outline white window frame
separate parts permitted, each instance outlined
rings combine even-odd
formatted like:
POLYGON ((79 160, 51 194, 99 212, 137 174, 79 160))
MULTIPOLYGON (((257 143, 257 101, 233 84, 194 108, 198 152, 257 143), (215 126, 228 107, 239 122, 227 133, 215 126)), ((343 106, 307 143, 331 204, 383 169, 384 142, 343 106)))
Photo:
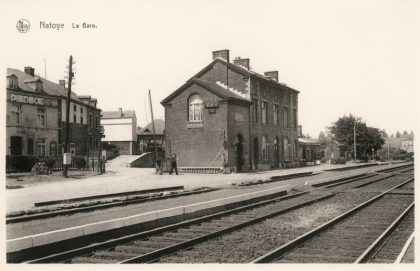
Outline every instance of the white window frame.
POLYGON ((273 104, 273 124, 276 126, 278 126, 278 113, 279 105, 277 104, 273 104))
POLYGON ((283 111, 284 113, 284 128, 290 128, 290 111, 289 107, 284 107, 283 111))
POLYGON ((17 124, 17 125, 21 124, 21 106, 20 106, 16 104, 11 104, 10 107, 10 120, 11 124, 17 124))
POLYGON ((267 117, 268 102, 266 101, 262 101, 261 104, 261 112, 262 124, 267 124, 267 120, 268 116, 267 117))
POLYGON ((263 136, 261 141, 262 147, 262 155, 263 159, 268 159, 269 157, 269 142, 267 136, 263 136))
POLYGON ((37 155, 41 157, 45 157, 46 155, 46 139, 42 138, 37 140, 37 155))
POLYGON ((70 143, 70 151, 71 155, 76 155, 76 152, 75 143, 70 143))
POLYGON ((37 122, 39 126, 44 127, 46 126, 47 122, 47 113, 46 115, 47 110, 44 108, 37 108, 37 122))
POLYGON ((190 96, 188 100, 189 104, 189 122, 203 122, 203 101, 200 95, 196 94, 194 94, 190 96))

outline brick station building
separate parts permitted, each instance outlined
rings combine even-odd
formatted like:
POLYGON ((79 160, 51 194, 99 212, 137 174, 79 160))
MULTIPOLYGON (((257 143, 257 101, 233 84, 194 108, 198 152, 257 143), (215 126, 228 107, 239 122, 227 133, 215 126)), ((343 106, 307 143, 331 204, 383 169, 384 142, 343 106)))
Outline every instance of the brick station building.
POLYGON ((170 144, 171 154, 176 154, 178 159, 178 166, 182 168, 218 168, 236 172, 298 166, 299 162, 298 153, 298 91, 278 82, 278 71, 265 72, 263 75, 250 70, 250 59, 234 59, 232 64, 229 60, 229 50, 213 51, 213 61, 192 77, 183 85, 167 97, 161 103, 165 108, 165 121, 166 145, 170 144))

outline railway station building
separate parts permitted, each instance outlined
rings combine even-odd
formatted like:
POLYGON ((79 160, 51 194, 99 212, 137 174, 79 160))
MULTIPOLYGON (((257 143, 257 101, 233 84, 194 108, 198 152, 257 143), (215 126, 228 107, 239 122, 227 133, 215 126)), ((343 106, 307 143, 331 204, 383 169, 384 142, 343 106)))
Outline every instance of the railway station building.
POLYGON ((171 154, 176 154, 178 159, 178 166, 185 171, 201 168, 212 172, 216 169, 239 172, 299 166, 298 131, 298 91, 278 81, 278 71, 269 71, 262 74, 253 71, 250 66, 250 59, 237 58, 230 62, 229 50, 213 51, 213 60, 204 68, 187 80, 187 82, 169 95, 161 103, 165 108, 165 144, 170 146, 171 154))

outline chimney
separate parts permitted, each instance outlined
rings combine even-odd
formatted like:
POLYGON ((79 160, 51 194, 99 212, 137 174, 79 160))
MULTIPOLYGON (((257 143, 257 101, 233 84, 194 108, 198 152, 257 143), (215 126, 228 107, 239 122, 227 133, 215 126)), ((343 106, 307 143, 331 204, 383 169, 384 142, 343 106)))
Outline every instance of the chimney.
POLYGON ((124 116, 123 115, 122 110, 122 108, 119 108, 120 117, 124 116))
POLYGON ((66 80, 59 80, 59 85, 63 87, 64 88, 65 88, 66 80))
POLYGON ((265 77, 267 77, 276 81, 277 83, 278 81, 278 71, 268 71, 270 72, 266 72, 264 73, 265 77))
POLYGON ((33 76, 34 76, 34 68, 30 67, 24 67, 24 69, 25 73, 30 75, 33 76))
POLYGON ((248 58, 241 59, 240 57, 236 57, 238 58, 234 59, 234 64, 237 65, 238 65, 247 69, 248 71, 250 66, 250 64, 249 66, 250 63, 250 59, 248 58))
POLYGON ((222 50, 214 51, 212 52, 213 56, 213 60, 217 58, 221 58, 228 62, 229 62, 229 50, 225 49, 226 50, 222 50))

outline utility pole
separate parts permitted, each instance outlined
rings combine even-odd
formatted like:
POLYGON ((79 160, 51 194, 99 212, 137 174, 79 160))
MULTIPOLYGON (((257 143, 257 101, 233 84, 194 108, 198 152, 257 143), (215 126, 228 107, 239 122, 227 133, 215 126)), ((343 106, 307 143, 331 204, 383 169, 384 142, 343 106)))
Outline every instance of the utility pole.
MULTIPOLYGON (((70 151, 69 144, 70 130, 69 123, 70 103, 71 92, 72 80, 74 75, 72 67, 73 65, 73 59, 71 55, 69 59, 68 74, 68 89, 66 105, 66 130, 65 137, 64 152, 68 154, 70 151)), ((68 169, 69 165, 68 164, 64 164, 64 158, 63 161, 63 175, 66 179, 68 176, 68 169)))
POLYGON ((387 145, 387 152, 388 156, 387 154, 388 158, 388 162, 390 159, 390 155, 389 142, 387 145))
POLYGON ((47 73, 46 64, 46 60, 44 57, 44 74, 46 80, 47 78, 47 73))
POLYGON ((357 157, 356 150, 356 121, 354 124, 354 159, 355 161, 357 157))
MULTIPOLYGON (((152 102, 151 97, 151 93, 149 88, 148 96, 149 94, 149 101, 150 105, 151 117, 153 133, 154 144, 155 156, 155 164, 158 158, 157 154, 156 137, 155 126, 153 114, 152 102)), ((161 164, 161 168, 163 165, 164 164, 161 164)))

